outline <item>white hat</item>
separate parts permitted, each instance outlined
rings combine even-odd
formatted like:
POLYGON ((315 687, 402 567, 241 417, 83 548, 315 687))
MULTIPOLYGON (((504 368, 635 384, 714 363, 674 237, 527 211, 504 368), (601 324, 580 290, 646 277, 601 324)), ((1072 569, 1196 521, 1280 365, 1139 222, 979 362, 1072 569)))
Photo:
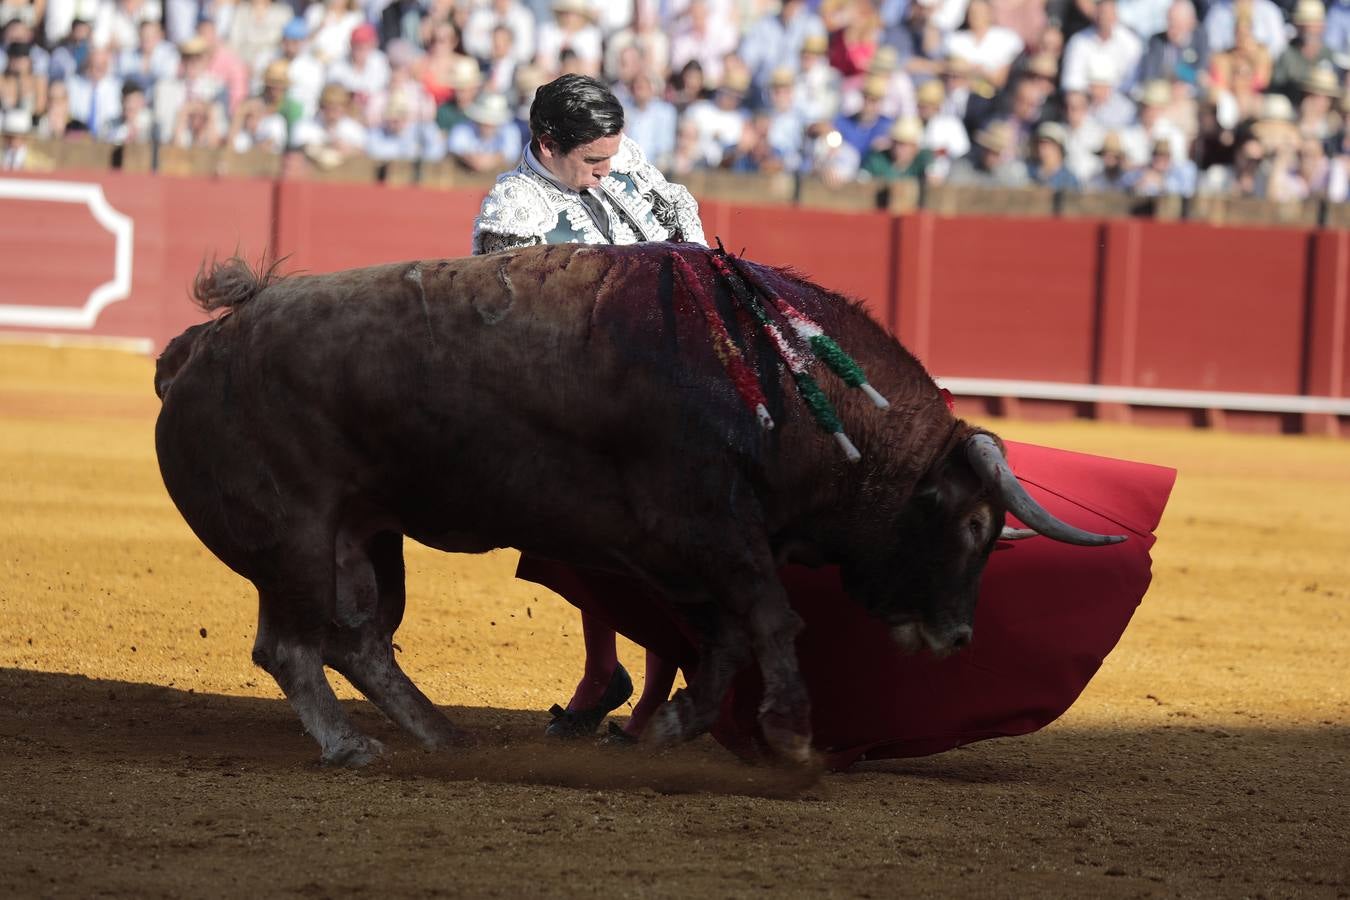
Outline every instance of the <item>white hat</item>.
POLYGON ((1291 101, 1283 94, 1270 93, 1264 96, 1258 121, 1273 121, 1292 122, 1297 118, 1291 101))
POLYGON ((503 95, 495 93, 487 93, 481 95, 470 104, 465 111, 466 117, 475 122, 487 125, 501 125, 510 120, 511 116, 509 106, 506 99, 503 95))
POLYGON ((32 117, 30 113, 21 109, 12 109, 5 112, 0 122, 0 132, 6 135, 26 135, 32 131, 32 117))
POLYGON ((1110 57, 1103 55, 1094 55, 1089 58, 1087 68, 1087 79, 1089 83, 1115 84, 1118 77, 1116 66, 1110 57))

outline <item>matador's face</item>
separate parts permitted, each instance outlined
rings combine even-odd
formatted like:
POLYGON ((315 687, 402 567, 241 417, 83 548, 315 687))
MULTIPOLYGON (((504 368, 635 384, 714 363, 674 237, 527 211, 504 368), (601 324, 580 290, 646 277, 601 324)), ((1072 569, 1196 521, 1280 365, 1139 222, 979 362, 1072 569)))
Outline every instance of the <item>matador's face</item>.
POLYGON ((558 143, 546 135, 539 139, 540 151, 539 160, 555 178, 573 190, 580 191, 596 186, 610 171, 611 160, 621 145, 621 133, 577 146, 565 154, 559 152, 558 143))

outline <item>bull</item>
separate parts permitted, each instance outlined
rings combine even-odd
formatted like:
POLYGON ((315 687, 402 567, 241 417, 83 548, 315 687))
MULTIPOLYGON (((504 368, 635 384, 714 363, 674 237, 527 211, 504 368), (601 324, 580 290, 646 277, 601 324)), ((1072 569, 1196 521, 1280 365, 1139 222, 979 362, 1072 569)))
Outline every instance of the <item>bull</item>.
POLYGON ((902 650, 950 653, 970 641, 981 574, 1011 512, 1030 529, 1057 540, 1092 546, 1124 539, 1082 531, 1051 516, 1019 487, 996 436, 956 418, 923 366, 857 304, 786 270, 739 261, 746 273, 796 306, 847 347, 891 405, 884 412, 831 376, 821 386, 849 427, 861 459, 850 463, 812 421, 765 340, 727 312, 737 340, 762 377, 772 431, 747 412, 729 381, 703 321, 673 275, 675 259, 726 312, 730 296, 702 247, 648 244, 625 247, 547 246, 477 257, 384 265, 317 276, 279 276, 232 259, 203 269, 193 287, 196 303, 216 316, 174 338, 156 364, 156 452, 167 491, 193 531, 224 563, 256 586, 260 604, 253 660, 273 677, 330 764, 363 765, 382 753, 381 745, 352 726, 325 677, 325 665, 341 673, 392 720, 430 748, 455 742, 460 734, 398 666, 391 647, 405 609, 403 538, 446 551, 476 553, 509 546, 547 558, 640 576, 699 634, 700 662, 689 684, 660 709, 647 733, 658 744, 688 739, 709 730, 736 672, 756 662, 765 688, 758 721, 769 749, 800 763, 811 753, 809 706, 792 643, 801 625, 776 574, 786 560, 839 565, 846 592, 891 629, 902 650))

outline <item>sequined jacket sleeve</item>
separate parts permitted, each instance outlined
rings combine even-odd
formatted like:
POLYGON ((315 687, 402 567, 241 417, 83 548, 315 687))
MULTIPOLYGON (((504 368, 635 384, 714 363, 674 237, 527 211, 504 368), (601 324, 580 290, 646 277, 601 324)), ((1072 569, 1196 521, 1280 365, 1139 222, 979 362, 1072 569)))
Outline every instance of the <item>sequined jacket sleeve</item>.
POLYGON ((474 224, 472 244, 472 254, 477 255, 545 243, 545 238, 551 225, 550 208, 542 190, 529 177, 518 170, 513 170, 500 176, 484 200, 474 224))

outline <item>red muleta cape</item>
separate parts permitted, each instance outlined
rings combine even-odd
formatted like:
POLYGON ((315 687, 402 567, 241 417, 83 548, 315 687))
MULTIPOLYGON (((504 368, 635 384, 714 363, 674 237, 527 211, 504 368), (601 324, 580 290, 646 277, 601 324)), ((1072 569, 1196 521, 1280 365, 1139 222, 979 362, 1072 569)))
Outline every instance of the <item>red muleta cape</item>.
MULTIPOLYGON (((811 698, 814 742, 835 769, 860 760, 930 755, 983 739, 1029 733, 1044 726, 1070 708, 1117 642, 1152 580, 1150 548, 1177 473, 1174 469, 1007 441, 1009 460, 1023 486, 1052 514, 1081 528, 1102 533, 1128 533, 1128 541, 1105 547, 1077 547, 1038 537, 999 545, 985 569, 971 646, 946 660, 900 654, 886 628, 843 592, 837 569, 787 566, 780 572, 792 603, 806 624, 797 642, 801 670, 811 698)), ((524 556, 516 576, 546 586, 640 645, 688 668, 697 663, 697 648, 643 583, 631 578, 524 556)), ((712 734, 729 749, 746 756, 754 753, 759 680, 753 665, 738 678, 712 734)))

